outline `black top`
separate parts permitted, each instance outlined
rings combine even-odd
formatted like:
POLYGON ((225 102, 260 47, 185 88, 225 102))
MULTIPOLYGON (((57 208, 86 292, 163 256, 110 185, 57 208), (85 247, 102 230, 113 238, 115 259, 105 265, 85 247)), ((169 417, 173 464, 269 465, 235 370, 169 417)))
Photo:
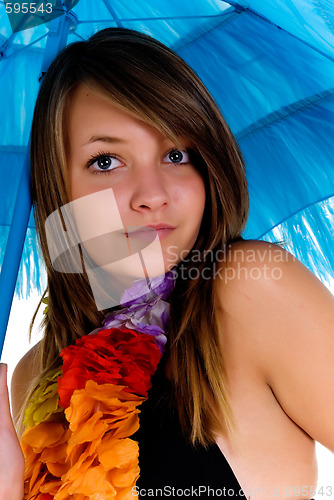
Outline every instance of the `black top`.
POLYGON ((245 499, 240 486, 230 466, 217 445, 212 445, 207 448, 200 446, 194 448, 183 434, 175 411, 171 410, 169 402, 170 384, 163 374, 160 363, 159 368, 152 380, 152 387, 149 393, 149 399, 141 405, 140 422, 140 428, 133 437, 139 442, 139 454, 140 476, 137 482, 137 491, 139 498, 198 497, 202 499, 223 498, 245 499))

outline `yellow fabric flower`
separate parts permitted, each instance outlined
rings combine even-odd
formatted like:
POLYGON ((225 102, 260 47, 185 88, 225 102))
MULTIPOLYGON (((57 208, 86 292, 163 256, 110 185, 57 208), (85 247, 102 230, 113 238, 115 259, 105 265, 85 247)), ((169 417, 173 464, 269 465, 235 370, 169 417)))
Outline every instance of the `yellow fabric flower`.
POLYGON ((41 302, 45 304, 46 304, 46 306, 43 311, 43 313, 45 316, 48 312, 48 306, 49 300, 48 296, 47 296, 43 298, 41 302))
POLYGON ((54 414, 64 410, 58 406, 59 396, 57 392, 58 388, 57 381, 58 377, 62 374, 62 369, 59 367, 49 372, 46 376, 40 383, 34 392, 26 412, 24 423, 25 427, 33 427, 44 421, 48 420, 54 414))

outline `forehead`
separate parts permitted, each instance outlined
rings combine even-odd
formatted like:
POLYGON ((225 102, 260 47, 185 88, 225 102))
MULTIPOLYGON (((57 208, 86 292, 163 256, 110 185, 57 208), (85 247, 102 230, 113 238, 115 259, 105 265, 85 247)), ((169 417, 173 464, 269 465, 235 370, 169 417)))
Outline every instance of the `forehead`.
POLYGON ((70 100, 67 118, 69 129, 72 132, 78 131, 87 132, 92 128, 96 128, 100 123, 103 127, 108 123, 111 125, 116 123, 120 126, 133 122, 139 124, 145 124, 144 120, 125 109, 118 104, 90 87, 85 85, 81 85, 75 89, 70 100))
MULTIPOLYGON (((167 137, 160 129, 133 112, 123 107, 119 104, 88 85, 80 85, 73 92, 70 99, 66 115, 66 123, 68 142, 68 147, 73 150, 77 146, 81 147, 92 142, 95 137, 112 137, 121 139, 128 138, 139 139, 149 135, 162 142, 178 139, 167 137)), ((186 142, 178 137, 180 144, 186 142)))

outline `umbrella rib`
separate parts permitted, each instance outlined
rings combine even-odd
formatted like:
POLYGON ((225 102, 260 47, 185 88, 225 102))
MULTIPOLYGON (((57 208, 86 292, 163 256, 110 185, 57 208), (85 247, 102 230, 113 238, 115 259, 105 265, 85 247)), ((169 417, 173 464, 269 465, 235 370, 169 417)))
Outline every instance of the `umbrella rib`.
POLYGON ((183 50, 186 46, 193 43, 203 37, 208 35, 212 31, 232 21, 239 12, 235 11, 235 9, 229 9, 222 13, 214 16, 203 16, 202 19, 215 17, 216 21, 214 25, 210 24, 210 29, 198 35, 196 28, 196 34, 192 37, 188 35, 187 40, 183 42, 179 41, 170 47, 176 52, 183 50))
POLYGON ((274 225, 259 236, 255 237, 258 239, 262 238, 267 234, 278 226, 282 224, 299 213, 306 210, 307 209, 314 205, 316 205, 333 197, 334 197, 334 190, 332 193, 307 204, 301 208, 290 214, 279 222, 274 225))
POLYGON ((103 0, 103 2, 113 18, 113 20, 118 27, 123 27, 121 22, 116 15, 114 10, 111 6, 109 2, 109 0, 103 0))
POLYGON ((269 127, 273 124, 290 116, 301 111, 306 108, 312 106, 320 101, 325 99, 334 95, 334 88, 332 88, 327 90, 320 93, 309 96, 302 99, 291 104, 284 106, 279 109, 260 119, 249 126, 245 127, 242 131, 236 133, 236 139, 241 140, 248 136, 257 132, 263 128, 269 127))
MULTIPOLYGON (((11 43, 7 44, 4 50, 0 49, 0 60, 6 57, 7 59, 32 46, 38 42, 39 41, 48 36, 48 32, 27 45, 25 45, 21 48, 20 48, 11 53, 9 56, 5 56, 5 53, 8 48, 11 44, 11 43)), ((40 48, 41 53, 45 49, 41 48, 40 48)), ((17 44, 16 46, 20 46, 21 47, 21 45, 17 44)), ((14 47, 15 45, 16 44, 12 44, 14 47)), ((36 47, 36 49, 40 49, 38 48, 36 47)))
POLYGON ((76 36, 79 40, 84 41, 86 41, 86 39, 81 35, 76 32, 73 32, 73 36, 76 36))
POLYGON ((11 46, 13 42, 12 41, 14 37, 14 33, 12 33, 8 39, 7 38, 1 47, 0 50, 0 57, 1 59, 5 57, 5 53, 7 49, 11 46))
MULTIPOLYGON (((150 21, 154 22, 159 21, 187 20, 198 19, 209 19, 218 18, 224 16, 228 12, 232 11, 223 11, 222 13, 210 15, 195 15, 173 16, 149 17, 138 18, 132 17, 134 18, 125 18, 117 19, 117 21, 122 22, 137 22, 150 21)), ((79 23, 82 24, 99 23, 108 22, 112 21, 109 19, 100 19, 96 20, 79 20, 79 23)))
POLYGON ((303 39, 292 33, 286 29, 280 26, 271 20, 267 17, 254 10, 248 6, 245 6, 233 0, 223 0, 223 2, 228 4, 235 8, 239 13, 244 12, 259 18, 280 29, 298 41, 306 45, 323 56, 334 62, 334 58, 332 56, 303 39))

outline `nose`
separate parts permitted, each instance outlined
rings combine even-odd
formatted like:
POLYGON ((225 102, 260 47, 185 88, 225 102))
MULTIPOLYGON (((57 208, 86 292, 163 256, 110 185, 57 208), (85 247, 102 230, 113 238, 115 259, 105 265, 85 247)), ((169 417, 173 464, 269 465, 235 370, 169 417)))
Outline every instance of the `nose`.
POLYGON ((133 187, 134 186, 131 198, 131 208, 141 213, 157 211, 165 206, 169 203, 169 195, 167 186, 164 178, 162 172, 157 169, 150 168, 144 171, 142 170, 138 175, 134 181, 133 187))

